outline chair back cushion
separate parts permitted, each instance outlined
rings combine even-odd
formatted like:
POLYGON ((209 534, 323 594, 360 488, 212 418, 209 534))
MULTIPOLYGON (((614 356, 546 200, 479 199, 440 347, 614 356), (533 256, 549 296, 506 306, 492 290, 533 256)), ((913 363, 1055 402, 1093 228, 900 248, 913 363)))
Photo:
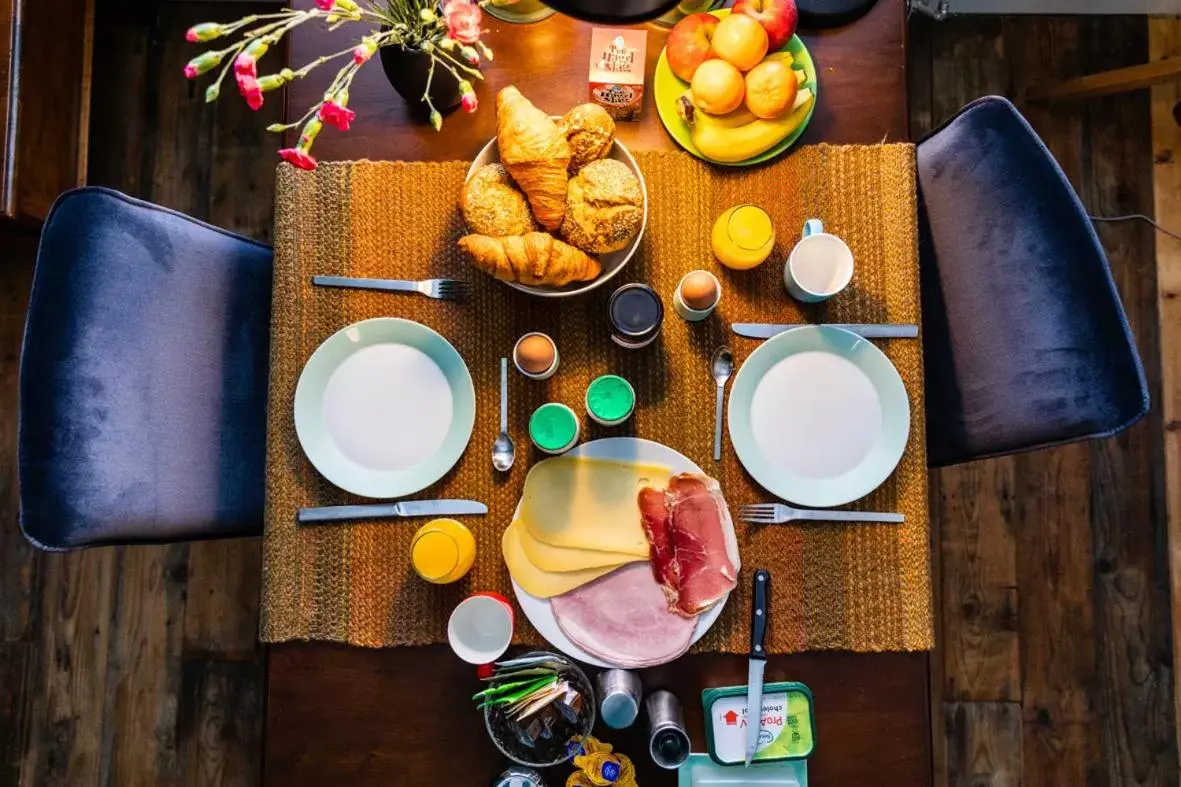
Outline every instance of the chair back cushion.
POLYGON ((37 259, 20 367, 19 459, 21 527, 32 542, 48 550, 117 543, 156 542, 259 533, 261 529, 272 249, 172 211, 106 189, 83 188, 60 195, 45 223, 37 259))
POLYGON ((1054 158, 1014 106, 1002 97, 987 97, 973 103, 918 145, 917 160, 920 195, 920 245, 928 446, 930 464, 942 465, 1112 434, 1142 418, 1149 406, 1145 375, 1102 247, 1082 204, 1054 158))

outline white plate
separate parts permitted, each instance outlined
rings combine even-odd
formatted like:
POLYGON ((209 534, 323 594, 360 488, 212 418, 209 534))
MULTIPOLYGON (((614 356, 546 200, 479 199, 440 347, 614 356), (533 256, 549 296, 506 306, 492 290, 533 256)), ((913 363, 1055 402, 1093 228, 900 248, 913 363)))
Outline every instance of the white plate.
POLYGON ((777 496, 803 506, 824 507, 846 504, 873 491, 888 478, 902 458, 908 439, 910 420, 909 402, 901 377, 891 362, 873 343, 845 330, 829 326, 806 326, 781 333, 761 345, 748 357, 737 374, 729 397, 728 420, 732 443, 742 464, 757 482, 777 496))
MULTIPOLYGON (((563 456, 569 456, 656 464, 669 467, 675 473, 688 473, 705 474, 694 462, 678 452, 661 444, 637 438, 622 437, 601 439, 579 445, 563 456)), ((616 666, 588 654, 572 642, 559 627, 548 600, 535 597, 527 593, 513 580, 513 588, 522 611, 539 633, 557 650, 581 662, 599 667, 616 666)), ((710 628, 718 618, 728 598, 728 594, 709 609, 698 616, 691 643, 696 643, 710 628)), ((740 571, 740 557, 734 528, 728 509, 724 507, 723 527, 725 532, 728 556, 736 569, 740 571)))
POLYGON ((310 357, 301 374, 295 393, 294 412, 297 436, 308 459, 330 482, 354 494, 376 498, 390 498, 414 493, 437 481, 456 463, 466 447, 474 425, 475 401, 471 377, 460 355, 440 334, 416 322, 394 318, 378 318, 355 323, 328 337, 310 357))

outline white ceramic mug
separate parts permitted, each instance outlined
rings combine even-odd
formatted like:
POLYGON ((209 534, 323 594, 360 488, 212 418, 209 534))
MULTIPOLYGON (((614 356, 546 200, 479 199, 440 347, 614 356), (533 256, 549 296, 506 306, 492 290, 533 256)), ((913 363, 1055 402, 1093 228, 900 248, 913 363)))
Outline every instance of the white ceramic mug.
POLYGON ((854 271, 854 257, 848 246, 841 238, 825 232, 822 222, 818 219, 810 219, 805 224, 801 238, 792 251, 785 266, 783 277, 786 288, 795 299, 807 303, 822 302, 841 292, 850 282, 854 271))
POLYGON ((512 638, 514 626, 514 614, 511 606, 504 597, 494 593, 477 593, 467 598, 455 607, 449 619, 447 630, 449 643, 455 654, 468 663, 480 665, 496 661, 507 650, 512 638))

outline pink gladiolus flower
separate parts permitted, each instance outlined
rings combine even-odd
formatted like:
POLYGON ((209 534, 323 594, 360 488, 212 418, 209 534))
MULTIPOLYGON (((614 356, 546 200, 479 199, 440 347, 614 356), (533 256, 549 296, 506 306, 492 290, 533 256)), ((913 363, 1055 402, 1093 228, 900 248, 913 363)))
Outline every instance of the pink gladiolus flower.
POLYGON ((257 111, 263 104, 263 92, 256 78, 250 74, 242 73, 236 73, 236 79, 239 90, 249 107, 253 110, 257 111))
POLYGON ((331 10, 335 4, 335 0, 315 0, 315 4, 320 10, 327 11, 331 10))
POLYGON ((471 3, 466 0, 449 0, 442 10, 449 29, 448 35, 463 44, 473 44, 480 39, 481 31, 480 24, 482 15, 478 5, 471 3))
POLYGON ((461 105, 464 111, 471 113, 476 111, 478 106, 478 100, 476 94, 473 92, 463 94, 461 100, 461 105))
POLYGON ((307 151, 297 147, 293 148, 280 149, 278 152, 282 159, 296 167, 305 170, 315 170, 318 163, 307 151))
POLYGON ((184 76, 189 79, 192 79, 200 75, 200 73, 196 66, 190 63, 185 66, 184 71, 184 76))
POLYGON ((355 112, 339 104, 332 100, 328 100, 323 105, 318 113, 321 120, 326 124, 332 126, 341 132, 350 130, 350 125, 356 114, 355 112))

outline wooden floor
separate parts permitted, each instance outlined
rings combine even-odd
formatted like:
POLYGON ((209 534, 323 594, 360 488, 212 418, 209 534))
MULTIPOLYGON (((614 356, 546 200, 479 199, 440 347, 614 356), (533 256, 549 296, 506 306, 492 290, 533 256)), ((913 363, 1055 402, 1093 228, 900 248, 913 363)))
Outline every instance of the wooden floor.
MULTIPOLYGON (((937 785, 1178 785, 1174 707, 1161 414, 1156 408, 1145 421, 1117 439, 945 470, 933 476, 932 510, 937 526, 939 642, 932 679, 937 785)), ((260 545, 254 540, 60 554, 34 554, 17 531, 15 406, 18 359, 35 237, 0 237, 0 528, 0 785, 251 785, 259 783, 264 653, 255 641, 260 545)), ((179 74, 192 51, 181 39, 188 24, 246 9, 242 4, 148 3, 131 0, 99 0, 91 180, 158 202, 265 241, 270 235, 274 140, 260 131, 281 109, 271 98, 258 118, 232 99, 207 107, 179 74)), ((935 25, 917 18, 912 29, 912 123, 916 138, 973 98, 990 92, 1018 96, 1034 78, 1076 75, 1146 60, 1149 43, 1144 18, 1075 20, 959 20, 935 25)), ((1147 92, 1051 110, 1025 109, 1094 213, 1153 213, 1153 154, 1147 92)), ((1156 397, 1161 375, 1154 234, 1142 224, 1119 224, 1100 228, 1156 397)))
MULTIPOLYGON (((932 485, 932 510, 939 525, 939 651, 933 683, 934 708, 946 738, 936 741, 937 767, 953 785, 1159 785, 1178 784, 1164 496, 1162 422, 1158 406, 1141 423, 1114 439, 940 471, 932 485)), ((913 134, 919 137, 973 98, 990 92, 1020 97, 1034 80, 1063 78, 1147 61, 1148 33, 1144 18, 1054 20, 972 18, 938 25, 919 23, 914 31, 911 101, 913 134)), ((1092 213, 1109 216, 1153 212, 1153 156, 1148 91, 1068 106, 1022 109, 1050 147, 1092 213)), ((1102 224, 1099 229, 1145 366, 1154 402, 1160 402, 1160 357, 1153 231, 1142 223, 1102 224)))
MULTIPOLYGON (((0 639, 0 785, 255 785, 260 779, 264 652, 256 640, 260 563, 258 539, 37 555, 25 545, 16 525, 15 414, 17 365, 31 258, 13 259, 0 253, 0 461, 0 639)), ((148 199, 269 242, 275 155, 263 127, 281 116, 280 102, 270 101, 257 116, 237 100, 207 106, 180 73, 193 52, 183 39, 185 28, 196 22, 254 8, 249 3, 203 4, 102 0, 98 5, 90 181, 148 199)))

